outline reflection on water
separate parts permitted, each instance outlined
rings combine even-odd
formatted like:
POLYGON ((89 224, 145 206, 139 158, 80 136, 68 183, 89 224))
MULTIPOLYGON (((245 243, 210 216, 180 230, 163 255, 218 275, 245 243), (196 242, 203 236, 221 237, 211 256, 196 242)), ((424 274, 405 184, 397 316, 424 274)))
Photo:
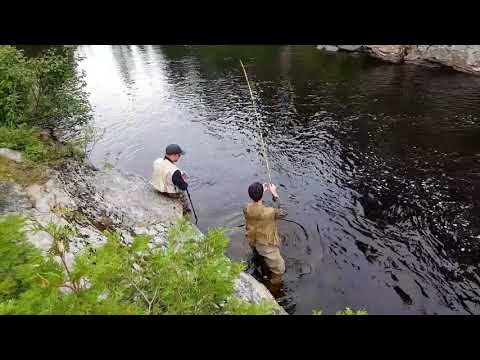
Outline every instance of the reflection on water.
POLYGON ((282 222, 278 225, 285 238, 282 250, 287 264, 286 284, 296 304, 296 313, 311 313, 312 308, 331 313, 346 306, 367 308, 371 314, 419 314, 480 313, 478 268, 480 232, 479 210, 480 136, 480 78, 444 70, 387 64, 359 55, 320 52, 313 46, 82 46, 79 50, 85 57, 82 66, 86 71, 98 128, 106 128, 106 135, 96 146, 91 158, 98 166, 110 161, 128 171, 150 177, 152 163, 170 142, 180 143, 188 152, 180 165, 190 174, 192 195, 202 230, 221 225, 231 228, 230 257, 247 260, 250 251, 243 238, 241 205, 248 200, 246 189, 252 181, 267 179, 258 141, 258 132, 262 131, 267 144, 273 177, 286 204, 290 219, 302 224, 308 232, 308 238, 296 224, 282 222), (240 57, 246 65, 262 120, 262 127, 257 129, 247 88, 239 63, 240 57))

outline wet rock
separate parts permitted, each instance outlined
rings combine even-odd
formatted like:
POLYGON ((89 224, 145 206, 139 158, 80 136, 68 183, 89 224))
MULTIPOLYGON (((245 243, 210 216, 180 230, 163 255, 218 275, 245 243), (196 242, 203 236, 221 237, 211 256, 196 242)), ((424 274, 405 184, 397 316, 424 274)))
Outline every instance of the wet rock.
POLYGON ((351 51, 358 51, 362 49, 363 47, 363 45, 337 45, 337 46, 340 50, 351 51))
MULTIPOLYGON (((352 51, 358 51, 365 50, 373 56, 383 60, 396 63, 403 62, 410 62, 425 65, 440 65, 450 67, 456 70, 468 73, 476 74, 480 74, 480 45, 337 45, 338 49, 352 51)), ((324 47, 324 45, 320 45, 316 47, 324 47)))
POLYGON ((480 74, 480 45, 419 45, 411 47, 405 57, 405 61, 418 62, 429 62, 436 63, 453 68, 460 71, 469 73, 480 74))
POLYGON ((375 57, 388 61, 396 63, 403 61, 405 55, 409 45, 368 45, 367 47, 370 53, 375 57))
POLYGON ((274 313, 278 315, 288 315, 285 311, 281 306, 276 303, 274 298, 265 286, 258 281, 250 275, 246 273, 242 272, 238 278, 235 283, 235 288, 236 296, 240 299, 247 302, 252 303, 257 303, 257 304, 263 300, 269 300, 278 305, 274 306, 274 313))
POLYGON ((22 153, 17 151, 6 148, 0 148, 0 157, 3 157, 9 160, 13 161, 17 163, 22 163, 23 161, 22 153))
POLYGON ((334 45, 317 45, 317 49, 322 50, 333 52, 334 52, 338 51, 338 47, 334 45))

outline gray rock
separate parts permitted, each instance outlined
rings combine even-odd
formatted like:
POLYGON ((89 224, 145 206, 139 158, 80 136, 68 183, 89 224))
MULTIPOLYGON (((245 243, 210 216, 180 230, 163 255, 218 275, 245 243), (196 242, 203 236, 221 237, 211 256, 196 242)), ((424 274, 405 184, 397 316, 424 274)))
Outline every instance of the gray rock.
POLYGON ((396 63, 403 61, 405 55, 409 45, 366 45, 368 49, 373 56, 384 60, 396 63))
POLYGON ((415 46, 411 46, 409 52, 405 57, 405 61, 418 62, 428 62, 450 67, 456 70, 474 74, 480 74, 480 45, 419 45, 415 46))
POLYGON ((358 51, 362 49, 363 45, 336 45, 340 50, 351 51, 358 51))
POLYGON ((0 181, 0 215, 2 215, 13 212, 22 212, 33 207, 27 195, 22 191, 21 187, 16 184, 12 182, 6 181, 0 181))
POLYGON ((22 153, 17 151, 6 148, 0 148, 0 156, 15 162, 19 163, 23 162, 23 158, 22 153))
POLYGON ((365 47, 372 56, 388 61, 396 63, 405 61, 424 65, 433 66, 438 65, 447 66, 459 71, 474 74, 480 74, 480 45, 365 45, 365 47))
POLYGON ((333 52, 339 51, 338 50, 337 46, 333 45, 317 45, 317 49, 322 50, 333 52))
POLYGON ((279 305, 276 302, 274 298, 267 288, 250 275, 244 272, 242 272, 238 278, 235 283, 235 288, 236 296, 240 299, 246 302, 253 303, 257 304, 263 300, 268 300, 275 304, 274 313, 278 315, 287 315, 286 311, 279 305))

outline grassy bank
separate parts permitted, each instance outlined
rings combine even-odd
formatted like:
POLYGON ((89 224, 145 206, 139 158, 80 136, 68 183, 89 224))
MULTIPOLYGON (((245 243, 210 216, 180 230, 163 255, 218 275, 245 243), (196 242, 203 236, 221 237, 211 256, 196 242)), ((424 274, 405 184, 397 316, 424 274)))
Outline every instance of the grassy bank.
POLYGON ((64 161, 74 158, 82 158, 84 155, 82 151, 73 144, 63 144, 56 142, 49 138, 38 128, 25 126, 17 127, 4 126, 0 128, 0 148, 5 148, 18 151, 22 153, 23 162, 18 163, 0 156, 0 180, 12 181, 24 186, 36 183, 44 183, 47 179, 47 171, 48 167, 59 165, 64 161))

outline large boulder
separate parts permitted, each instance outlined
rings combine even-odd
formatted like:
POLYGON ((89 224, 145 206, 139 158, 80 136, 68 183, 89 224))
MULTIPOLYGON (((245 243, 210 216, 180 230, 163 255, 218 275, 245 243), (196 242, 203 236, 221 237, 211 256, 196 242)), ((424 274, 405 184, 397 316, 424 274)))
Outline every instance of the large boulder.
POLYGON ((276 303, 275 299, 266 287, 250 275, 244 272, 242 272, 237 280, 236 279, 235 286, 236 296, 240 299, 247 302, 257 304, 263 300, 271 301, 274 305, 274 314, 281 315, 287 315, 286 311, 282 307, 276 303))

